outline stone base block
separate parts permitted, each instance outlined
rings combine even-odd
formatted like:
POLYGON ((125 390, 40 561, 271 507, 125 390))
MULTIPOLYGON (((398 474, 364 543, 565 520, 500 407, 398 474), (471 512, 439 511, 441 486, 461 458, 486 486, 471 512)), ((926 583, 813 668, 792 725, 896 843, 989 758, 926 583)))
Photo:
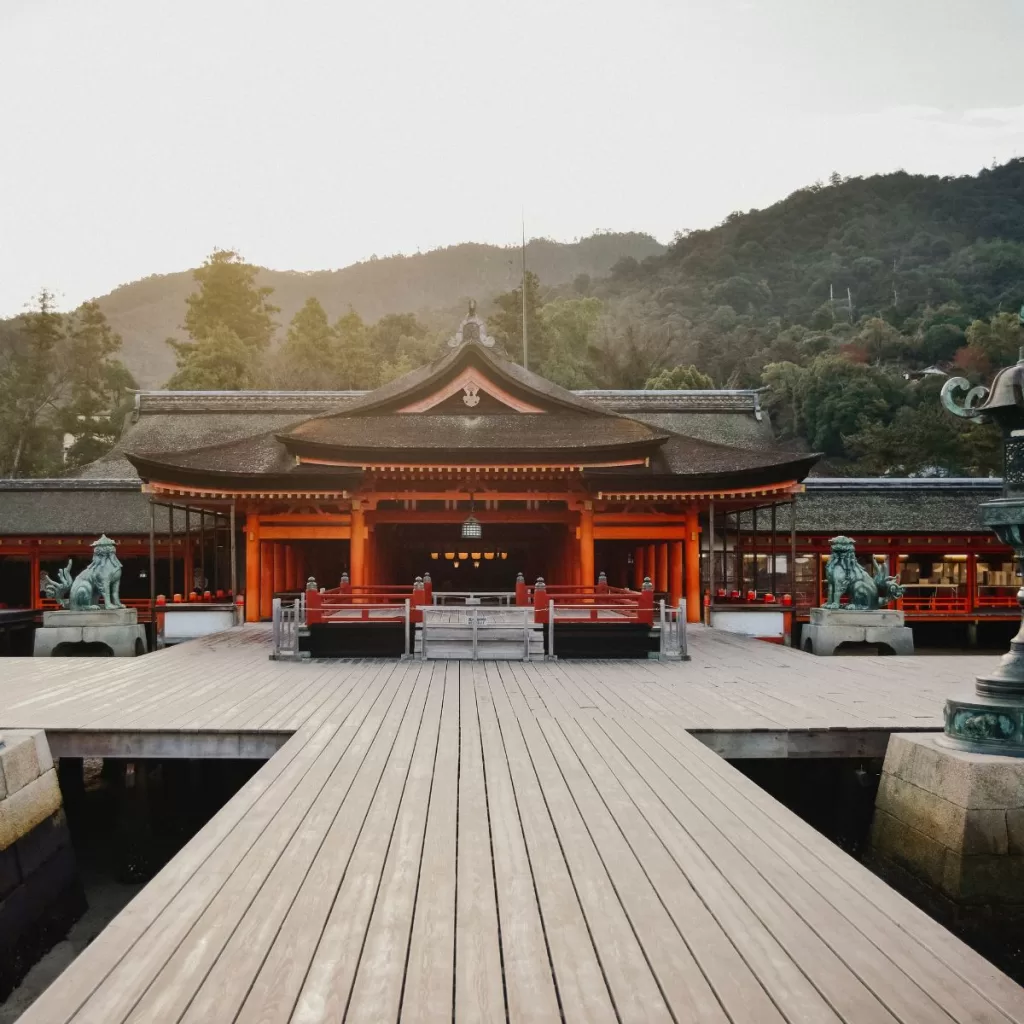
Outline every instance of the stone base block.
POLYGON ((0 997, 1 1001, 35 961, 60 939, 86 908, 62 805, 54 763, 43 731, 3 730, 0 751, 0 997))
POLYGON ((885 648, 897 655, 910 655, 914 654, 913 631, 905 625, 903 612, 883 609, 874 611, 853 611, 816 608, 811 610, 811 621, 801 631, 801 642, 804 651, 821 656, 831 656, 843 643, 865 643, 885 648))
MULTIPOLYGON (((145 626, 137 623, 115 624, 89 624, 81 619, 99 615, 118 614, 118 612, 59 612, 48 614, 77 616, 73 624, 57 625, 44 625, 35 631, 34 656, 103 656, 132 657, 147 653, 148 647, 145 626)), ((136 614, 135 609, 125 609, 133 618, 136 614)))
POLYGON ((72 626, 120 626, 137 624, 137 610, 133 608, 120 608, 116 609, 102 609, 81 611, 67 609, 43 611, 43 627, 72 626))
POLYGON ((955 904, 1024 908, 1024 761, 1016 758, 951 749, 942 745, 937 734, 895 734, 890 738, 877 797, 871 835, 871 856, 900 869, 955 904))

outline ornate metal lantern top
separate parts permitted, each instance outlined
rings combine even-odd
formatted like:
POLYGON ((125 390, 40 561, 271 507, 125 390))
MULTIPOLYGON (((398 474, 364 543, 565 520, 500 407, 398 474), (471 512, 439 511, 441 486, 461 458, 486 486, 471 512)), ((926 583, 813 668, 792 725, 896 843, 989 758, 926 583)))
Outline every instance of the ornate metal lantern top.
MULTIPOLYGON (((1024 562, 1024 352, 1023 348, 1017 363, 998 372, 989 388, 973 386, 965 378, 952 378, 942 387, 941 398, 944 407, 955 415, 967 418, 989 419, 1000 427, 1003 437, 1003 498, 981 505, 982 519, 1003 542, 1015 550, 1019 576, 1024 562), (953 395, 967 393, 963 405, 957 405, 953 395)), ((945 704, 945 731, 947 742, 970 749, 1024 756, 1024 589, 1023 585, 1016 596, 1022 611, 1022 626, 994 671, 976 678, 975 693, 951 698, 945 704)))

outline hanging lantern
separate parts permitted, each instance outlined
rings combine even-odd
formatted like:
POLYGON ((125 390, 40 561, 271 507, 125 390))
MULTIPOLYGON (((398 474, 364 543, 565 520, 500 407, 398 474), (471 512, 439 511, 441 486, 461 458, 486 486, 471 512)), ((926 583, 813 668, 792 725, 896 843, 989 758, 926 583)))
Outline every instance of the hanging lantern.
POLYGON ((461 535, 462 539, 478 539, 482 537, 482 525, 475 516, 475 502, 471 493, 471 506, 470 513, 467 518, 463 521, 461 528, 461 535))

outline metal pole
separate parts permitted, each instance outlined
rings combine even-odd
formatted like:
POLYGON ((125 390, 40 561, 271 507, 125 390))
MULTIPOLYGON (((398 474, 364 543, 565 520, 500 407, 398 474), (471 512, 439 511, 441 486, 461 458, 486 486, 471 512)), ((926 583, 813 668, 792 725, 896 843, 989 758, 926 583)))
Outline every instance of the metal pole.
POLYGON ((713 605, 716 593, 715 582, 715 567, 714 563, 715 555, 715 511, 714 500, 709 502, 709 555, 708 559, 709 569, 709 601, 713 605))
POLYGON ((555 632, 555 603, 552 598, 549 602, 549 616, 548 631, 549 635, 548 652, 548 657, 553 659, 555 656, 554 646, 555 632))
POLYGON ((525 226, 525 218, 523 215, 522 222, 522 305, 523 327, 523 364, 524 368, 528 369, 528 338, 527 315, 527 286, 526 253, 525 226))
MULTIPOLYGON (((185 575, 185 568, 191 560, 190 554, 191 544, 190 511, 190 507, 186 505, 184 509, 185 521, 183 575, 185 575)), ((183 578, 183 596, 186 601, 192 588, 192 581, 186 578, 183 578)), ((194 565, 193 567, 193 577, 194 575, 194 565)))
POLYGON ((796 495, 791 495, 790 510, 791 521, 790 540, 790 557, 789 578, 790 582, 789 591, 795 603, 796 599, 796 554, 797 550, 796 533, 796 495))
POLYGON ((745 599, 745 568, 742 550, 742 510, 737 510, 735 514, 736 526, 736 532, 734 544, 734 559, 736 570, 737 588, 740 593, 741 599, 745 599))
POLYGON ((167 595, 169 602, 173 602, 175 577, 174 560, 174 523, 173 521, 174 509, 173 503, 168 505, 169 541, 169 557, 168 561, 169 575, 169 591, 167 595))
POLYGON ((206 573, 206 562, 205 558, 206 552, 205 527, 205 509, 200 509, 199 535, 200 557, 200 572, 204 582, 203 583, 204 590, 208 588, 209 582, 206 573))
POLYGON ((237 593, 237 564, 236 541, 236 500, 232 499, 229 512, 230 546, 230 571, 231 593, 232 601, 234 601, 237 593))
POLYGON ((775 594, 777 589, 777 572, 776 568, 777 548, 777 502, 773 501, 771 508, 771 583, 772 594, 775 594))
POLYGON ((411 653, 411 636, 410 629, 411 613, 410 606, 411 604, 410 599, 406 598, 404 603, 405 607, 405 654, 407 658, 411 653))
POLYGON ((156 566, 155 535, 156 531, 155 522, 156 516, 154 503, 151 497, 150 502, 149 555, 150 591, 150 609, 154 632, 154 648, 156 624, 155 613, 156 591, 156 566))

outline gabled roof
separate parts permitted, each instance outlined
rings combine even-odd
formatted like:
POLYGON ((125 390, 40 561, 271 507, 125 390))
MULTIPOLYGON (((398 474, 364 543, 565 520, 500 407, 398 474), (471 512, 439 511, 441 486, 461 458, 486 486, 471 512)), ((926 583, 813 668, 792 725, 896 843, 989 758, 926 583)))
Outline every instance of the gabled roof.
POLYGON ((518 451, 534 457, 548 452, 564 460, 568 451, 584 452, 588 461, 604 459, 648 459, 669 435, 640 421, 603 408, 499 356, 476 342, 466 342, 431 363, 349 403, 344 409, 311 419, 276 435, 288 451, 300 459, 328 460, 343 465, 371 464, 375 461, 431 462, 458 454, 460 461, 480 457, 515 463, 518 451))

